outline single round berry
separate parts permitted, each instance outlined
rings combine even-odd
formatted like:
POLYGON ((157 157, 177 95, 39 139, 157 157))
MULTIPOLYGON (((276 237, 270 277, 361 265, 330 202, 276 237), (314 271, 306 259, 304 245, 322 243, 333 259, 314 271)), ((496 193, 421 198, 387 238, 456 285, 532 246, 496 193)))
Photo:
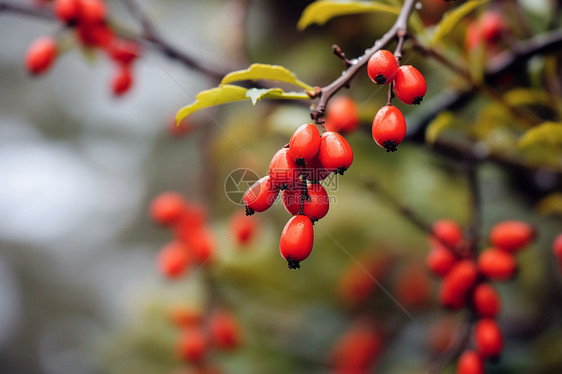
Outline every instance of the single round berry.
POLYGON ((80 0, 55 0, 53 4, 53 9, 56 17, 61 21, 67 24, 73 24, 79 19, 80 15, 80 0))
POLYGON ((400 110, 394 106, 390 105, 386 105, 379 110, 375 116, 372 127, 372 134, 373 138, 378 145, 384 148, 389 152, 393 152, 397 150, 397 146, 401 143, 405 136, 406 132, 406 122, 404 117, 400 110))
POLYGON ((494 320, 489 318, 485 318, 477 322, 475 328, 475 340, 477 351, 482 357, 489 358, 494 358, 500 355, 503 349, 503 337, 500 328, 494 320))
POLYGON ((497 316, 501 308, 501 304, 500 299, 495 289, 489 284, 485 283, 480 283, 475 289, 473 295, 473 301, 474 307, 477 313, 481 317, 486 317, 493 318, 497 316))
POLYGON ((55 42, 51 37, 44 36, 37 39, 32 43, 27 51, 25 58, 25 64, 28 71, 32 74, 37 75, 46 72, 50 67, 54 61, 57 55, 57 46, 55 42))
POLYGON ((433 236, 440 242, 455 247, 462 243, 463 236, 463 232, 461 227, 455 221, 448 219, 437 220, 432 226, 433 236))
POLYGON ((289 147, 290 155, 297 165, 301 167, 305 166, 305 163, 315 157, 318 152, 320 145, 320 134, 317 128, 314 124, 308 123, 299 127, 292 136, 289 143, 289 147))
POLYGON ((242 211, 235 212, 230 221, 230 228, 231 232, 236 240, 240 245, 246 245, 252 240, 255 235, 258 228, 258 222, 256 218, 252 216, 248 216, 242 211))
POLYGON ((357 104, 350 98, 346 96, 339 96, 330 100, 330 101, 326 109, 324 125, 327 131, 337 132, 341 134, 349 134, 356 130, 359 123, 359 116, 357 104))
POLYGON ((211 343, 218 348, 224 350, 231 350, 237 348, 241 342, 241 334, 240 329, 236 321, 231 314, 225 311, 217 311, 211 315, 208 321, 211 340, 211 343))
POLYGON ((427 84, 422 74, 417 69, 410 65, 405 65, 399 67, 395 80, 394 91, 397 97, 405 104, 420 104, 427 91, 427 84))
POLYGON ((101 23, 105 18, 107 12, 106 5, 103 0, 80 0, 80 21, 85 24, 94 24, 101 23))
POLYGON ((351 165, 353 161, 353 152, 348 142, 339 134, 335 132, 324 132, 321 137, 321 142, 318 155, 321 163, 327 171, 343 174, 351 165))
POLYGON ((316 221, 324 217, 328 213, 329 207, 329 197, 325 189, 321 184, 313 183, 308 186, 308 199, 305 200, 303 210, 305 215, 309 217, 311 220, 316 221))
POLYGON ((291 155, 289 148, 282 148, 274 155, 269 166, 269 174, 273 186, 282 189, 290 188, 295 185, 301 173, 301 168, 298 167, 291 155))
POLYGON ((492 44, 498 42, 501 37, 503 31, 506 27, 505 22, 502 17, 500 13, 493 11, 486 11, 480 20, 479 27, 480 25, 480 35, 488 44, 492 44))
POLYGON ((133 83, 133 79, 131 71, 129 67, 124 66, 120 66, 117 70, 115 74, 111 83, 111 87, 112 91, 115 96, 120 96, 127 92, 131 87, 133 83))
POLYGON ((289 269, 293 269, 300 268, 300 262, 307 258, 310 254, 312 250, 314 234, 311 219, 304 215, 296 215, 289 220, 282 231, 280 242, 280 253, 283 258, 287 260, 289 269))
POLYGON ((158 258, 158 267, 162 274, 169 278, 177 278, 183 274, 189 265, 191 258, 189 248, 182 243, 177 241, 173 241, 162 248, 159 253, 158 258))
POLYGON ((437 242, 433 242, 430 251, 426 258, 426 265, 436 276, 442 277, 446 276, 458 259, 456 257, 451 250, 437 242))
POLYGON ((213 233, 206 227, 201 227, 196 233, 195 235, 191 236, 190 241, 188 242, 192 252, 194 261, 200 264, 204 264, 209 262, 214 251, 216 247, 215 239, 213 233))
POLYGON ((275 201, 279 192, 279 187, 274 187, 270 177, 266 176, 254 183, 244 194, 243 201, 246 207, 246 214, 251 215, 255 212, 262 212, 270 208, 275 201))
POLYGON ((190 328, 183 330, 178 342, 177 350, 180 357, 184 360, 193 363, 198 363, 204 360, 208 346, 208 341, 205 332, 198 328, 190 328))
POLYGON ((439 292, 439 299, 442 305, 451 309, 459 309, 465 305, 466 299, 468 293, 475 283, 477 279, 478 273, 476 266, 471 260, 462 260, 455 264, 442 282, 439 292))
POLYGON ((499 280, 507 280, 512 278, 516 272, 517 266, 515 260, 511 254, 496 248, 489 248, 481 253, 478 259, 478 268, 481 273, 490 279, 499 280))
POLYGON ((484 374, 484 363, 482 359, 477 352, 473 351, 465 351, 460 357, 457 366, 456 374, 484 374))
POLYGON ((398 65, 395 57, 390 51, 386 50, 379 50, 370 57, 367 67, 367 71, 369 76, 372 81, 378 84, 388 84, 394 80, 397 74, 398 69, 398 65))
POLYGON ((558 260, 562 263, 562 234, 560 234, 554 239, 552 247, 553 253, 558 260))
POLYGON ((495 247, 512 252, 519 250, 528 245, 534 239, 534 230, 530 225, 524 222, 516 221, 505 221, 497 224, 493 227, 490 233, 490 243, 495 247))
POLYGON ((162 225, 170 225, 179 221, 186 209, 186 202, 182 195, 174 192, 164 192, 153 199, 149 209, 151 218, 156 222, 162 225))

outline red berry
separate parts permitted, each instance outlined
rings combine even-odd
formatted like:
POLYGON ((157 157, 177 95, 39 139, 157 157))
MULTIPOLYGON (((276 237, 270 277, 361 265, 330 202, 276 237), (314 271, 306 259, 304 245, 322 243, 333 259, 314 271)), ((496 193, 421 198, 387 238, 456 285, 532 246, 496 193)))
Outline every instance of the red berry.
POLYGON ((393 152, 397 150, 397 146, 402 142, 406 134, 406 122, 404 117, 400 110, 394 106, 390 105, 386 105, 379 110, 375 116, 372 127, 372 134, 373 138, 378 145, 384 148, 389 152, 393 152))
POLYGON ((170 225, 178 221, 184 213, 186 208, 186 203, 184 198, 180 194, 173 192, 164 192, 153 199, 150 206, 150 215, 155 222, 164 225, 170 225))
POLYGON ((457 261, 456 257, 450 250, 439 243, 435 242, 432 245, 429 253, 426 258, 426 265, 436 276, 442 277, 446 275, 457 261))
POLYGON ((469 291, 473 286, 476 281, 478 273, 475 264, 469 260, 463 260, 455 264, 442 282, 439 293, 439 300, 443 306, 453 309, 460 309, 465 304, 467 295, 469 291))
POLYGON ((189 248, 180 242, 175 241, 169 243, 161 249, 158 258, 158 266, 161 272, 166 276, 170 278, 176 278, 183 274, 189 265, 190 257, 189 248))
POLYGON ((224 311, 214 312, 208 321, 212 344, 220 349, 229 350, 236 348, 241 344, 241 338, 240 329, 236 321, 231 314, 224 311))
POLYGON ((178 346, 177 346, 179 357, 186 361, 195 363, 200 362, 203 360, 206 354, 208 343, 204 332, 199 328, 191 328, 183 331, 178 342, 178 346))
POLYGON ((326 109, 325 118, 325 123, 324 125, 327 131, 337 132, 341 134, 348 133, 352 133, 357 127, 359 123, 358 108, 355 102, 350 98, 346 96, 340 96, 332 99, 326 109))
POLYGON ((427 91, 427 87, 426 82, 422 74, 417 69, 410 65, 404 65, 399 68, 395 80, 394 91, 397 97, 405 104, 420 104, 427 91))
POLYGON ((308 181, 318 182, 323 180, 330 175, 331 172, 325 169, 325 168, 320 161, 318 153, 317 155, 307 162, 304 171, 304 176, 308 181))
POLYGON ((504 221, 495 225, 490 232, 490 241, 493 246, 502 249, 512 252, 519 250, 528 245, 534 239, 534 230, 530 225, 524 222, 516 221, 504 221))
POLYGON ((554 254, 559 261, 562 261, 562 234, 560 234, 554 239, 553 243, 552 248, 554 254))
POLYGON ((338 339, 332 352, 332 361, 335 367, 342 373, 359 373, 366 372, 371 364, 377 359, 380 354, 382 347, 381 339, 378 333, 370 326, 364 323, 356 323, 338 339))
POLYGON ((255 212, 262 212, 268 209, 272 206, 276 199, 279 191, 278 187, 274 187, 272 182, 270 176, 266 176, 254 183, 244 194, 243 201, 246 207, 246 214, 251 215, 255 212))
POLYGON ((201 323, 203 317, 201 311, 191 306, 181 305, 176 305, 171 307, 168 314, 171 322, 178 327, 185 328, 194 327, 201 323))
POLYGON ((480 30, 482 38, 489 44, 495 43, 501 38, 502 32, 505 28, 505 23, 502 17, 498 12, 493 11, 489 11, 484 13, 484 14, 480 20, 480 30))
POLYGON ((280 244, 280 255, 287 260, 289 269, 293 269, 300 268, 300 262, 307 258, 310 254, 312 249, 314 235, 312 222, 306 215, 296 215, 289 220, 285 226, 281 235, 280 244))
POLYGON ((282 148, 274 155, 269 166, 269 176, 274 187, 277 187, 283 189, 291 187, 295 185, 297 180, 301 173, 300 169, 292 158, 289 148, 282 148))
POLYGON ((479 355, 474 351, 465 351, 460 357, 457 366, 456 374, 484 374, 484 365, 483 361, 479 355))
POLYGON ((191 239, 188 243, 192 251, 194 260, 201 264, 205 264, 210 260, 215 248, 215 239, 213 234, 207 227, 201 227, 198 231, 191 239))
POLYGON ((309 199, 305 200, 303 210, 305 215, 308 216, 311 220, 316 221, 324 217, 328 213, 329 207, 329 197, 324 187, 317 183, 313 183, 308 186, 308 191, 309 199))
POLYGON ((133 82, 133 78, 129 67, 120 66, 117 71, 113 78, 111 87, 114 95, 117 96, 123 95, 125 93, 131 88, 133 82))
POLYGON ((80 16, 80 0, 55 0, 53 4, 55 14, 58 19, 67 24, 71 24, 77 21, 80 16))
POLYGON ((510 253, 494 248, 490 248, 481 253, 478 259, 478 268, 481 273, 490 279, 501 280, 506 280, 511 278, 514 276, 517 266, 513 257, 510 253))
POLYGON ((494 320, 489 318, 479 320, 475 327, 475 340, 478 353, 485 358, 493 358, 498 356, 503 349, 503 337, 500 328, 494 320))
POLYGON ((477 22, 473 21, 471 22, 470 22, 467 28, 465 40, 465 48, 469 51, 471 51, 480 45, 481 39, 481 35, 480 28, 477 22))
POLYGON ((134 42, 122 39, 113 39, 109 47, 109 53, 112 59, 117 62, 121 64, 127 65, 139 57, 140 53, 140 48, 138 44, 134 42))
POLYGON ((324 132, 321 137, 321 142, 318 155, 321 163, 327 171, 343 174, 351 165, 353 161, 353 152, 348 142, 340 134, 333 132, 324 132))
POLYGON ((80 0, 80 21, 87 24, 92 24, 101 23, 105 18, 107 10, 105 3, 101 0, 80 0))
POLYGON ((443 242, 451 246, 455 247, 462 243, 463 236, 463 232, 461 228, 455 221, 448 219, 443 219, 435 222, 432 227, 432 231, 434 236, 439 239, 440 242, 443 242))
POLYGON ((292 136, 289 143, 289 150, 292 158, 298 166, 305 166, 304 163, 312 159, 318 152, 320 145, 320 134, 316 126, 310 123, 308 123, 299 127, 292 136))
POLYGON ((247 216, 241 211, 235 212, 230 221, 230 229, 234 236, 236 240, 239 244, 244 245, 248 244, 254 237, 258 227, 258 223, 256 218, 251 216, 247 216))
POLYGON ((25 59, 25 64, 28 71, 32 74, 40 74, 46 72, 51 66, 57 55, 57 47, 55 42, 51 37, 44 36, 35 40, 28 49, 25 59))
POLYGON ((390 51, 386 50, 380 50, 373 54, 370 58, 368 62, 367 69, 370 79, 374 82, 378 84, 388 84, 394 80, 397 74, 398 69, 398 65, 395 57, 390 51))
POLYGON ((80 23, 77 28, 77 33, 78 37, 82 44, 88 47, 97 47, 104 48, 108 47, 114 38, 114 34, 112 30, 102 23, 94 24, 90 24, 80 23))
POLYGON ((500 299, 496 291, 490 284, 482 283, 477 286, 474 291, 473 298, 474 307, 477 313, 481 317, 486 317, 493 318, 497 316, 501 308, 500 299))
POLYGON ((405 306, 409 308, 422 308, 428 305, 431 295, 431 286, 430 281, 426 272, 422 265, 417 263, 412 263, 401 270, 396 281, 396 294, 399 301, 405 306))

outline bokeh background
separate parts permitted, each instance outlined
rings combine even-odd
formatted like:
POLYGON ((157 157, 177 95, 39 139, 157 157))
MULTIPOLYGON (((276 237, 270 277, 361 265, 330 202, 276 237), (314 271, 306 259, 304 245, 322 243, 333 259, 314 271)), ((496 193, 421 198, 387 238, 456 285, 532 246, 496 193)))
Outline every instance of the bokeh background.
MULTIPOLYGON (((224 179, 236 168, 247 168, 265 176, 272 155, 287 142, 292 132, 309 118, 309 107, 266 102, 233 104, 198 113, 190 119, 193 129, 182 137, 168 131, 177 110, 216 82, 148 48, 135 66, 133 90, 122 98, 112 97, 109 87, 112 66, 105 56, 73 49, 64 54, 47 75, 34 78, 27 74, 22 63, 27 47, 39 35, 64 32, 54 22, 0 13, 0 371, 4 373, 170 373, 183 366, 174 354, 176 331, 169 323, 165 310, 176 303, 205 304, 205 276, 211 277, 242 326, 245 344, 237 351, 212 357, 228 373, 328 373, 331 346, 356 318, 367 314, 392 330, 377 366, 382 373, 425 372, 436 353, 433 340, 440 321, 451 320, 450 332, 463 314, 443 311, 436 302, 437 279, 429 279, 431 294, 425 306, 410 310, 411 319, 381 289, 374 291, 366 306, 352 307, 338 296, 338 282, 347 268, 361 271, 352 260, 366 252, 392 257, 381 283, 392 295, 399 277, 422 264, 429 247, 424 233, 417 230, 382 198, 364 187, 365 180, 374 179, 430 222, 449 217, 466 226, 470 221, 471 203, 463 166, 423 144, 406 141, 394 155, 385 153, 371 141, 370 124, 376 111, 386 102, 386 92, 373 86, 366 75, 356 78, 347 93, 359 103, 362 129, 347 137, 355 152, 354 166, 327 191, 334 197, 328 216, 316 225, 314 251, 298 271, 289 271, 278 252, 278 238, 289 215, 280 203, 259 216, 259 231, 248 247, 240 248, 229 231, 229 218, 241 209, 225 196, 224 179), (154 195, 171 189, 206 207, 218 248, 213 266, 176 281, 165 280, 156 267, 157 252, 170 238, 170 233, 151 222, 147 210, 154 195)), ((141 4, 171 43, 216 66, 242 67, 253 61, 284 65, 307 82, 324 86, 340 74, 343 65, 330 51, 331 44, 339 44, 349 56, 358 56, 392 24, 393 17, 372 15, 342 17, 299 33, 294 26, 308 1, 252 1, 245 19, 239 13, 245 1, 204 1, 146 1, 141 4)), ((493 373, 554 373, 562 371, 561 278, 551 251, 552 238, 562 229, 560 214, 539 214, 537 203, 560 187, 560 175, 537 168, 537 172, 521 172, 485 162, 479 169, 484 234, 494 223, 507 219, 525 220, 540 229, 536 242, 519 257, 520 270, 516 280, 498 285, 505 307, 499 320, 508 342, 500 363, 489 367, 493 373)), ((424 73, 429 89, 424 105, 412 109, 398 103, 411 124, 431 108, 432 99, 455 81, 442 68, 407 49, 404 60, 424 73)), ((551 1, 529 0, 521 3, 534 28, 540 30, 544 18, 551 17, 551 1)), ((133 30, 138 26, 121 2, 110 1, 111 16, 133 30)), ((469 121, 487 101, 479 98, 458 116, 469 121)))

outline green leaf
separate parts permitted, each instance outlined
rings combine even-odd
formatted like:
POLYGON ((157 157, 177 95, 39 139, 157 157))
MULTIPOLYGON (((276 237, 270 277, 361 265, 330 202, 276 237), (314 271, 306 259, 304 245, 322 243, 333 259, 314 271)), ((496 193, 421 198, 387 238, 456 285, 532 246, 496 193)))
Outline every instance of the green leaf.
POLYGON ((545 122, 530 129, 519 139, 519 148, 527 148, 533 146, 542 146, 562 149, 562 123, 558 122, 545 122))
POLYGON ((545 105, 550 106, 551 100, 549 96, 545 91, 541 90, 537 90, 522 88, 519 88, 508 91, 504 96, 507 103, 513 106, 545 105))
POLYGON ((471 0, 473 1, 468 1, 452 10, 447 12, 442 19, 438 25, 432 41, 432 45, 435 45, 451 33, 454 28, 469 14, 475 9, 480 6, 487 3, 490 0, 471 0))
POLYGON ((441 113, 431 122, 426 130, 426 141, 431 144, 435 142, 439 134, 446 129, 451 127, 454 121, 454 114, 450 111, 446 111, 441 113))
POLYGON ((232 72, 226 75, 222 80, 220 84, 222 86, 234 82, 248 80, 254 81, 261 80, 269 80, 287 82, 302 87, 307 90, 312 90, 315 88, 300 80, 291 72, 283 66, 263 64, 253 64, 247 69, 232 72))
POLYGON ((176 116, 176 123, 180 123, 185 118, 191 114, 201 109, 212 106, 249 99, 246 95, 247 89, 233 85, 225 85, 223 86, 214 88, 200 92, 197 96, 195 102, 180 109, 176 116))
POLYGON ((303 30, 311 24, 315 24, 322 25, 332 18, 339 16, 364 13, 377 12, 384 12, 396 15, 398 15, 400 11, 400 7, 387 5, 373 2, 355 1, 331 1, 325 0, 323 1, 317 1, 312 3, 305 8, 297 25, 298 30, 303 30))

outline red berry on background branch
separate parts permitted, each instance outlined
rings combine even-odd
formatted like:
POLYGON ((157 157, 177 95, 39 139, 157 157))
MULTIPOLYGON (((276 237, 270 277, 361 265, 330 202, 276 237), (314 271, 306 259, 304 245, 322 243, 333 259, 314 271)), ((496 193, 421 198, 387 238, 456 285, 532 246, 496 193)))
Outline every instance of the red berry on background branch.
POLYGON ((356 323, 337 340, 331 354, 331 360, 337 373, 366 373, 373 362, 377 360, 382 350, 382 341, 379 333, 373 327, 361 321, 356 323))
POLYGON ((182 242, 174 241, 162 248, 158 256, 158 266, 163 275, 169 278, 176 278, 183 275, 189 265, 191 258, 190 253, 190 249, 186 247, 182 242))
POLYGON ((478 259, 478 268, 481 273, 490 279, 499 280, 507 280, 512 278, 515 274, 517 267, 515 260, 511 254, 496 248, 489 248, 481 253, 478 259))
POLYGON ((489 284, 485 283, 480 283, 475 289, 473 295, 473 302, 476 313, 481 317, 487 317, 492 318, 496 317, 499 313, 501 308, 501 303, 500 298, 495 289, 489 284))
POLYGON ((462 260, 455 264, 442 282, 439 292, 439 299, 442 305, 451 309, 459 309, 465 305, 468 293, 472 288, 477 280, 478 272, 474 263, 469 260, 462 260))
POLYGON ((133 83, 133 79, 131 71, 129 67, 125 66, 119 66, 113 78, 111 86, 113 94, 116 96, 120 96, 127 92, 131 87, 133 83))
POLYGON ((32 74, 37 75, 46 72, 50 67, 54 61, 57 55, 57 46, 55 41, 50 37, 44 36, 35 40, 30 46, 25 57, 25 64, 28 71, 32 74))
POLYGON ((204 360, 208 347, 208 340, 205 332, 198 328, 190 328, 182 331, 181 335, 178 342, 177 349, 180 358, 188 362, 198 363, 204 360))
POLYGON ((277 198, 279 192, 279 188, 274 186, 271 180, 270 176, 266 176, 254 183, 244 194, 243 201, 246 207, 246 214, 251 215, 255 212, 263 212, 271 207, 277 198))
POLYGON ((500 329, 496 322, 492 319, 486 318, 477 322, 475 328, 475 340, 477 351, 482 357, 489 358, 494 358, 500 355, 503 349, 503 337, 500 329))
POLYGON ((439 239, 440 242, 443 242, 450 246, 455 247, 461 244, 463 237, 463 233, 462 229, 455 221, 448 219, 443 219, 435 222, 432 226, 432 232, 435 237, 439 239))
POLYGON ((532 227, 528 223, 517 221, 505 221, 497 224, 493 227, 490 233, 490 242, 495 247, 512 252, 522 249, 530 243, 534 238, 535 233, 532 227))
POLYGON ((426 266, 436 275, 440 277, 445 277, 451 269, 457 260, 456 256, 452 252, 451 250, 439 243, 434 241, 431 245, 431 248, 426 258, 426 266))
POLYGON ((208 321, 211 340, 211 343, 218 348, 224 350, 231 350, 237 348, 241 343, 241 333, 238 324, 231 314, 225 311, 217 311, 211 315, 208 321))
POLYGON ((473 351, 465 351, 460 357, 457 366, 456 374, 484 374, 485 370, 484 369, 484 363, 482 359, 477 352, 473 351))
POLYGON ((80 0, 80 21, 86 24, 96 24, 101 23, 105 19, 107 11, 105 3, 101 0, 80 0))
POLYGON ((397 150, 397 146, 402 142, 406 134, 406 122, 404 117, 400 110, 394 106, 390 105, 386 105, 379 110, 375 116, 372 127, 372 134, 373 138, 378 145, 386 149, 387 152, 393 152, 397 150))
POLYGON ((557 259, 561 269, 562 269, 562 234, 560 234, 554 239, 553 243, 552 248, 554 255, 557 259))
POLYGON ((289 143, 289 147, 290 155, 297 165, 301 167, 305 166, 305 163, 315 157, 318 152, 320 145, 320 134, 317 128, 314 124, 308 123, 299 127, 292 136, 289 143))
POLYGON ((417 69, 410 65, 403 65, 405 66, 400 66, 396 75, 394 87, 394 91, 399 100, 406 104, 420 104, 427 91, 427 84, 422 74, 417 69))
POLYGON ((320 148, 318 154, 321 164, 329 171, 338 173, 342 175, 351 165, 353 161, 353 152, 348 142, 339 134, 335 132, 331 132, 327 131, 322 134, 320 148))
POLYGON ((180 194, 173 192, 164 192, 153 199, 150 206, 150 217, 156 222, 162 225, 170 225, 178 222, 184 213, 186 208, 186 201, 180 194))
POLYGON ((116 38, 111 41, 111 42, 108 48, 108 52, 112 59, 117 62, 124 65, 128 65, 140 56, 141 52, 140 47, 137 43, 127 40, 116 38))
POLYGON ((80 6, 81 8, 80 0, 54 0, 53 5, 54 12, 57 18, 63 22, 69 24, 73 24, 79 20, 80 14, 80 6))
POLYGON ((398 70, 398 64, 394 55, 394 54, 387 50, 379 50, 371 56, 368 62, 367 67, 368 75, 372 81, 378 84, 388 84, 392 82, 395 78, 397 74, 398 70))
POLYGON ((235 212, 230 221, 230 229, 233 234, 238 244, 243 245, 247 245, 254 237, 258 228, 258 223, 257 219, 253 216, 248 216, 242 211, 235 212))
POLYGON ((313 225, 309 217, 302 215, 296 215, 289 220, 282 231, 280 242, 280 253, 283 258, 287 260, 289 269, 296 269, 300 268, 300 262, 306 259, 310 254, 312 250, 314 236, 313 225))
POLYGON ((327 131, 337 132, 341 134, 349 134, 355 131, 359 124, 359 118, 358 107, 354 100, 346 96, 338 96, 331 99, 326 109, 324 125, 327 131))

